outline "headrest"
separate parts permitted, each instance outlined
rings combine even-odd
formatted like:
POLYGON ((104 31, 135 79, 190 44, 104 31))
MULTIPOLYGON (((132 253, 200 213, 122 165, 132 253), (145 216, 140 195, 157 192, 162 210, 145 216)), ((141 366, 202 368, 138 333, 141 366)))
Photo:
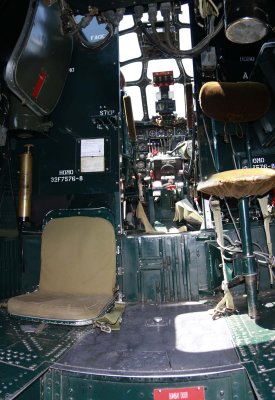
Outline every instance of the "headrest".
POLYGON ((219 121, 235 123, 241 123, 254 121, 262 117, 267 111, 270 105, 270 93, 265 84, 257 82, 240 82, 236 83, 226 82, 207 82, 201 87, 199 98, 202 111, 209 117, 219 121))

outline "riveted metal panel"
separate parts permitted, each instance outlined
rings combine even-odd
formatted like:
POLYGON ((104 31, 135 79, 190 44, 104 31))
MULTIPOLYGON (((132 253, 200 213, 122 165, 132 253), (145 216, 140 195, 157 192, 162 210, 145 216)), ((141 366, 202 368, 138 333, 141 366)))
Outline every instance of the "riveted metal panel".
POLYGON ((136 245, 137 237, 131 237, 121 236, 121 262, 123 275, 122 276, 122 282, 123 288, 122 286, 123 293, 126 301, 131 301, 136 302, 138 299, 138 278, 137 280, 138 262, 139 256, 138 252, 138 248, 136 245))
POLYGON ((240 370, 221 374, 207 375, 194 377, 194 376, 170 379, 154 378, 147 380, 139 378, 122 379, 118 377, 112 377, 96 376, 77 373, 72 373, 64 371, 58 371, 49 370, 43 379, 44 389, 44 400, 52 400, 56 399, 63 400, 92 400, 106 400, 110 399, 115 400, 130 400, 153 399, 153 393, 155 389, 168 388, 176 388, 200 386, 204 386, 205 392, 205 400, 221 399, 226 400, 251 400, 255 399, 247 377, 244 370, 240 370))
MULTIPOLYGON (((198 271, 199 266, 197 262, 191 261, 190 254, 194 252, 197 258, 197 247, 201 248, 201 252, 204 252, 203 243, 196 240, 196 235, 187 236, 180 234, 168 234, 164 235, 147 235, 122 237, 122 254, 123 276, 123 292, 127 301, 157 302, 173 302, 193 299, 197 299, 199 294, 198 271)), ((204 254, 200 257, 203 261, 204 254)))
POLYGON ((21 282, 22 266, 20 255, 20 243, 18 238, 10 238, 0 237, 0 293, 1 299, 3 299, 16 295, 20 293, 21 282))
POLYGON ((51 364, 55 361, 83 335, 92 329, 85 327, 80 328, 78 327, 58 326, 43 324, 24 319, 11 318, 4 308, 0 308, 0 321, 1 331, 0 354, 0 399, 10 400, 15 398, 30 399, 38 400, 37 393, 38 389, 36 381, 45 373, 51 364), (36 393, 36 397, 32 397, 32 393, 36 393))

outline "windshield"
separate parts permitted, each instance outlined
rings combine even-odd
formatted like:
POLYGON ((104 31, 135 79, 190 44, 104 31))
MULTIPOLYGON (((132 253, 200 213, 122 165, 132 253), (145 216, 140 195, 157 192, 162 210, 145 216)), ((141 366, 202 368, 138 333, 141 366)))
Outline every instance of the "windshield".
MULTIPOLYGON (((193 63, 191 58, 177 59, 165 55, 150 43, 146 37, 136 24, 132 15, 125 15, 122 20, 119 27, 120 35, 120 59, 121 71, 125 80, 125 93, 130 96, 132 100, 134 119, 138 121, 145 120, 151 120, 156 113, 156 101, 158 100, 159 88, 153 85, 153 73, 167 71, 173 71, 174 83, 170 88, 169 94, 175 101, 175 116, 181 118, 186 118, 185 94, 184 85, 193 81, 193 63)), ((170 37, 180 50, 191 49, 191 39, 189 13, 189 6, 186 4, 181 6, 179 11, 170 22, 170 37)), ((164 34, 163 18, 159 10, 157 16, 157 32, 161 38, 164 34)), ((150 26, 148 13, 144 13, 141 20, 147 27, 150 31, 150 26)))

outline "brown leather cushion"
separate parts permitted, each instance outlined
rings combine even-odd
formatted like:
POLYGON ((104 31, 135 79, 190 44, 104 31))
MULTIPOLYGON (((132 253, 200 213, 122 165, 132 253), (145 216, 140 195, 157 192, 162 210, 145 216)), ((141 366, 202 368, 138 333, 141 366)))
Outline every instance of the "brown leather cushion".
POLYGON ((209 117, 219 121, 235 123, 241 123, 254 121, 262 117, 266 113, 270 106, 270 94, 268 88, 264 84, 257 82, 240 82, 236 83, 226 82, 207 82, 201 87, 199 99, 202 111, 209 117))
POLYGON ((263 195, 275 187, 275 170, 268 168, 249 168, 245 169, 231 170, 222 172, 213 175, 207 180, 198 184, 198 190, 204 193, 222 198, 223 197, 233 197, 238 199, 244 197, 252 195, 259 196, 263 195))

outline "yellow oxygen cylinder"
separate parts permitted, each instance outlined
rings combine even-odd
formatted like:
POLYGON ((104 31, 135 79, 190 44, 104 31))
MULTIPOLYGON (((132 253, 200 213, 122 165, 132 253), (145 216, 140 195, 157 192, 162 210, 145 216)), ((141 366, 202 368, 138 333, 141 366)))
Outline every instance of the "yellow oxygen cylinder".
POLYGON ((20 155, 20 167, 19 190, 18 213, 18 218, 20 222, 28 222, 30 219, 31 207, 32 185, 32 165, 33 161, 32 157, 31 148, 34 146, 31 144, 27 144, 23 147, 26 147, 26 151, 20 155))

